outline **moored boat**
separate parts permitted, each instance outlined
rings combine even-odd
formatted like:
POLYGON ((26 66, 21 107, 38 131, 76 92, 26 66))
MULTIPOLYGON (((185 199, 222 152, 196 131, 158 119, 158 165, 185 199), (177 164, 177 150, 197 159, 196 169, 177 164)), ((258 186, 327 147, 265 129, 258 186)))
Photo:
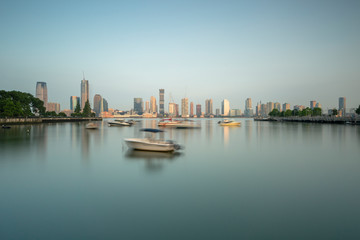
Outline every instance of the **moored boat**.
POLYGON ((171 118, 169 118, 165 119, 167 118, 163 119, 158 122, 158 126, 163 127, 173 127, 182 123, 183 122, 179 120, 175 120, 171 118))
POLYGON ((158 140, 147 138, 127 138, 129 139, 125 139, 125 141, 129 148, 146 151, 170 152, 177 150, 181 148, 180 145, 174 143, 173 141, 169 140, 158 140))
POLYGON ((99 126, 97 124, 93 123, 89 123, 87 124, 86 125, 86 129, 98 129, 99 126))
POLYGON ((123 121, 110 121, 108 122, 109 126, 130 126, 133 124, 123 121))
POLYGON ((219 121, 218 124, 221 126, 240 126, 241 123, 240 122, 232 121, 234 120, 224 119, 223 121, 219 121))

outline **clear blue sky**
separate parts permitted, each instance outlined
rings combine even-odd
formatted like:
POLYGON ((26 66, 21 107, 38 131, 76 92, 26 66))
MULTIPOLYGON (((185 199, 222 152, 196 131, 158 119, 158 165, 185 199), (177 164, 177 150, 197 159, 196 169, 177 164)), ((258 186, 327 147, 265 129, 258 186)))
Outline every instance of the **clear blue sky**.
POLYGON ((185 96, 196 104, 204 104, 205 99, 213 98, 215 108, 219 107, 222 100, 227 97, 232 108, 244 108, 245 98, 252 97, 254 106, 258 101, 277 101, 284 103, 309 105, 309 100, 318 100, 325 108, 338 106, 338 97, 347 96, 347 107, 354 107, 360 105, 360 1, 309 1, 305 0, 263 1, 133 1, 14 1, 1 1, 0 12, 0 89, 25 91, 34 94, 37 80, 47 82, 49 101, 61 103, 61 109, 69 108, 69 97, 73 95, 80 96, 80 84, 83 70, 90 83, 91 103, 94 95, 98 93, 108 100, 110 107, 129 110, 133 105, 133 97, 141 97, 146 101, 153 95, 158 99, 158 88, 164 88, 167 105, 170 92, 177 103, 185 96))

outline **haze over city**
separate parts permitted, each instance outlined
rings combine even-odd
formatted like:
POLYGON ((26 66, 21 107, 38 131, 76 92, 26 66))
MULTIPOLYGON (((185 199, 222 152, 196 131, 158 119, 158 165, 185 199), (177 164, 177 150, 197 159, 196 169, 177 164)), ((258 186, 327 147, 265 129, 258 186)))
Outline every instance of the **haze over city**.
POLYGON ((178 104, 185 96, 195 103, 204 104, 205 99, 212 98, 217 109, 224 98, 229 99, 231 107, 244 109, 245 98, 252 97, 254 106, 259 101, 287 102, 292 105, 301 104, 308 106, 311 99, 321 103, 324 109, 336 107, 340 96, 346 96, 348 108, 357 107, 360 102, 358 91, 360 87, 360 32, 360 1, 250 1, 179 1, 175 2, 159 1, 110 1, 86 2, 10 1, 2 3, 0 13, 2 37, 0 41, 0 73, 1 89, 23 91, 35 94, 35 84, 39 81, 47 82, 49 101, 60 103, 62 109, 69 108, 69 96, 80 96, 80 84, 83 70, 90 85, 90 101, 95 94, 100 94, 109 101, 109 107, 120 109, 129 109, 133 107, 133 98, 140 97, 147 101, 152 96, 158 97, 158 89, 165 89, 165 104, 169 103, 169 92, 178 104))

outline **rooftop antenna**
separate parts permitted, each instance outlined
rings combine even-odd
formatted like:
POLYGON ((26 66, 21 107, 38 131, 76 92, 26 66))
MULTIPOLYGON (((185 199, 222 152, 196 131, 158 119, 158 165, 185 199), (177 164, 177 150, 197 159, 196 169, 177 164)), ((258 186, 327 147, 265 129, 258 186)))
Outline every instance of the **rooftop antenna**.
POLYGON ((83 73, 83 80, 85 80, 84 71, 82 71, 83 73))

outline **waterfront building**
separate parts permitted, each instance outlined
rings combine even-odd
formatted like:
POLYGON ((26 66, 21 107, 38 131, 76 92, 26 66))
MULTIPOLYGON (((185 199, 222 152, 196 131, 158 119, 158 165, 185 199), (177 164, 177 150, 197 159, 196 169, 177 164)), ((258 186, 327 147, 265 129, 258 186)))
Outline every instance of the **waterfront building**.
POLYGON ((175 115, 176 117, 179 116, 179 105, 177 104, 175 104, 175 115))
POLYGON ((295 105, 294 108, 294 110, 302 111, 303 110, 306 108, 304 105, 295 105))
POLYGON ((58 103, 53 103, 49 102, 47 105, 47 108, 46 108, 48 112, 52 112, 53 111, 57 113, 57 114, 60 113, 60 104, 58 103))
POLYGON ((230 105, 228 100, 226 99, 225 98, 222 102, 222 112, 221 112, 223 116, 229 116, 230 110, 230 105))
POLYGON ((86 81, 84 76, 83 79, 81 82, 81 108, 83 111, 86 101, 89 101, 89 84, 87 79, 86 81))
POLYGON ((97 117, 101 115, 100 114, 103 110, 103 100, 100 94, 95 94, 94 98, 93 102, 94 101, 93 109, 97 117))
POLYGON ((268 105, 266 104, 261 104, 260 107, 260 116, 266 117, 267 115, 268 117, 268 105))
POLYGON ((261 103, 257 103, 256 110, 256 116, 260 116, 261 114, 261 103))
POLYGON ((157 113, 157 111, 156 98, 153 96, 151 96, 150 99, 150 113, 157 113))
POLYGON ((36 98, 37 98, 43 101, 44 103, 44 107, 47 108, 48 98, 47 86, 46 82, 37 82, 36 87, 36 98))
POLYGON ((183 98, 181 101, 181 116, 184 117, 189 117, 189 109, 188 98, 183 98))
POLYGON ((342 116, 345 116, 346 114, 346 97, 340 97, 339 100, 339 112, 341 109, 342 116))
POLYGON ((252 102, 251 98, 247 98, 245 102, 245 113, 244 111, 245 116, 249 117, 253 115, 252 102))
POLYGON ((159 89, 159 111, 160 115, 164 115, 164 89, 159 89))
POLYGON ((134 110, 138 115, 142 115, 143 113, 143 102, 142 98, 134 98, 134 110))
POLYGON ((73 113, 75 110, 78 103, 80 106, 80 97, 75 96, 71 96, 70 99, 70 109, 73 113))
POLYGON ((176 116, 177 115, 176 112, 176 104, 174 103, 169 103, 169 115, 172 116, 176 116))
POLYGON ((322 108, 322 105, 319 103, 317 103, 315 107, 318 108, 322 108))
POLYGON ((74 112, 70 109, 63 109, 61 112, 65 113, 67 117, 70 117, 72 115, 70 114, 74 112))
POLYGON ((275 102, 274 105, 274 109, 277 109, 280 113, 281 111, 281 104, 279 102, 275 102))
POLYGON ((103 109, 103 111, 107 112, 109 108, 108 107, 108 103, 106 99, 104 98, 102 98, 103 104, 102 103, 103 109))
POLYGON ((201 104, 197 104, 196 107, 196 116, 199 117, 201 116, 201 104))
POLYGON ((283 106, 283 111, 290 110, 290 104, 286 103, 284 103, 283 106))
POLYGON ((310 101, 310 108, 313 109, 316 107, 316 101, 314 100, 312 101, 310 101))
POLYGON ((205 102, 205 116, 209 116, 213 114, 213 100, 211 99, 206 99, 205 102))
POLYGON ((274 103, 272 102, 268 102, 267 105, 267 116, 274 108, 274 103))
POLYGON ((218 107, 216 110, 216 116, 220 116, 220 109, 218 107))
POLYGON ((151 102, 147 101, 145 103, 145 113, 150 113, 150 103, 151 102))
POLYGON ((194 103, 192 102, 190 102, 190 117, 193 117, 194 115, 194 103))

